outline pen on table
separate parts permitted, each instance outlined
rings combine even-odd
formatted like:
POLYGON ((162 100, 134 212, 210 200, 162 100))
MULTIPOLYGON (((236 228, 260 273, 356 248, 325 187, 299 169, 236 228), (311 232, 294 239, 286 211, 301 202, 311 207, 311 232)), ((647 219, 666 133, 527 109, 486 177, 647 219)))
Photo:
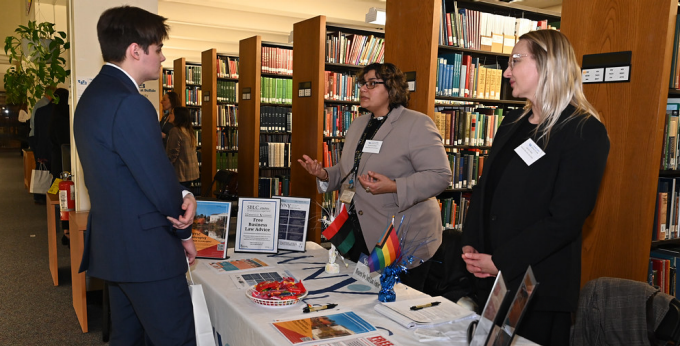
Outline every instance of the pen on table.
POLYGON ((435 301, 433 302, 421 305, 412 306, 411 305, 410 310, 414 311, 429 307, 436 306, 440 304, 440 302, 439 301, 435 301))
POLYGON ((329 304, 318 306, 312 306, 308 304, 308 306, 303 308, 303 313, 306 313, 318 311, 322 310, 335 308, 338 304, 329 304))

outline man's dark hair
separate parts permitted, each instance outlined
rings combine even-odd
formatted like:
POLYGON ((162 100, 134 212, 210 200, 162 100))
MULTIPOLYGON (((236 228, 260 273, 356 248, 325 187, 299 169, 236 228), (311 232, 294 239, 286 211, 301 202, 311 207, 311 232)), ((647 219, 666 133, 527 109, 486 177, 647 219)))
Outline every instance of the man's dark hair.
POLYGON ((97 24, 97 30, 98 38, 104 61, 109 62, 122 62, 125 58, 125 52, 131 43, 137 43, 144 51, 147 55, 149 46, 153 44, 161 44, 168 36, 169 27, 165 24, 166 18, 149 12, 141 8, 128 6, 121 6, 106 10, 100 17, 97 24))

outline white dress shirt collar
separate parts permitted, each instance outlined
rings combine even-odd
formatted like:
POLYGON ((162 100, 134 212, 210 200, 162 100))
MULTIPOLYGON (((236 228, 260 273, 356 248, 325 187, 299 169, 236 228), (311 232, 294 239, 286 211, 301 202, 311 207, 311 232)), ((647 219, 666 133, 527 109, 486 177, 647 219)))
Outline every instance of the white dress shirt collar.
POLYGON ((118 66, 114 64, 107 62, 106 65, 114 67, 118 69, 123 72, 126 76, 128 76, 133 83, 136 87, 139 92, 139 86, 137 83, 125 70, 118 66))

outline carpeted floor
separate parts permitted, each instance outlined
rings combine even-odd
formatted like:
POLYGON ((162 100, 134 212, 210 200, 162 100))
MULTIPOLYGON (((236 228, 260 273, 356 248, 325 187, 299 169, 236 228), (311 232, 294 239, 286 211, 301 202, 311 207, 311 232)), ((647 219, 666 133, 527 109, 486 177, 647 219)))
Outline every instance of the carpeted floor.
POLYGON ((106 345, 102 340, 101 291, 88 292, 88 313, 89 333, 82 333, 72 305, 70 270, 70 259, 67 247, 60 244, 58 248, 59 264, 59 286, 53 286, 48 266, 47 244, 46 205, 36 205, 23 184, 23 160, 17 149, 12 151, 0 151, 0 257, 0 345, 14 346, 51 345, 59 346, 96 345, 106 345))

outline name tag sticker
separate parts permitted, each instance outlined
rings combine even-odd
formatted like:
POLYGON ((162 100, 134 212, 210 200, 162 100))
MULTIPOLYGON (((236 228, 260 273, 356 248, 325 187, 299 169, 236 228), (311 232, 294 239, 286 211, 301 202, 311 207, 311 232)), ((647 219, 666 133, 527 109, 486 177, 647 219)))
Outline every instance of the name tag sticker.
POLYGON ((545 155, 545 153, 530 137, 522 144, 516 148, 515 147, 515 152, 523 159, 525 163, 529 166, 545 155))
POLYGON ((363 152, 368 153, 379 153, 383 142, 381 141, 367 140, 364 145, 363 150, 363 152))

